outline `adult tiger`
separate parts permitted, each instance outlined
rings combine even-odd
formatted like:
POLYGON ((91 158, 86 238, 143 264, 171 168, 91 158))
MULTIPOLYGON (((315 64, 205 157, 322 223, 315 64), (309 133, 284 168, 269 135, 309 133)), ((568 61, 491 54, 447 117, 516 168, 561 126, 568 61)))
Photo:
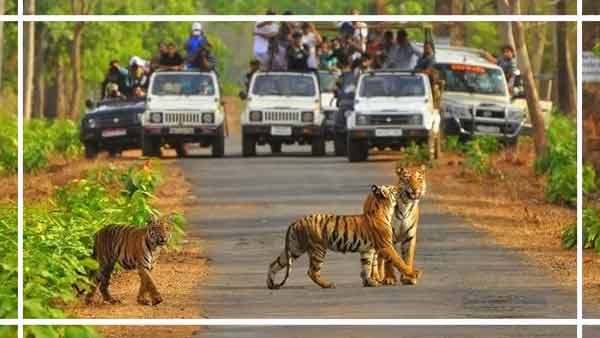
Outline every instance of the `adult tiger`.
POLYGON ((379 284, 370 278, 372 264, 373 251, 393 262, 394 266, 408 276, 418 278, 420 274, 418 270, 408 267, 394 248, 391 223, 396 203, 397 188, 393 186, 379 186, 373 185, 370 192, 373 196, 373 201, 370 206, 362 215, 351 215, 343 216, 328 214, 315 214, 298 219, 289 226, 286 233, 284 250, 269 266, 267 281, 268 289, 279 289, 288 279, 292 263, 304 253, 308 253, 310 265, 308 275, 315 283, 323 288, 334 288, 335 284, 322 278, 320 272, 328 249, 339 252, 360 252, 362 267, 361 275, 364 286, 375 286, 379 284), (282 282, 277 285, 274 281, 275 274, 284 268, 286 269, 285 276, 282 282))
POLYGON ((166 244, 170 240, 171 232, 169 223, 160 220, 153 216, 144 228, 126 225, 109 225, 98 231, 95 235, 94 251, 93 256, 99 263, 99 270, 95 272, 95 287, 86 295, 86 301, 90 304, 99 287, 104 301, 113 304, 121 302, 112 297, 109 292, 110 279, 115 263, 119 263, 124 269, 129 270, 137 269, 140 279, 140 286, 137 298, 138 303, 144 305, 157 305, 163 300, 150 273, 152 270, 156 260, 155 252, 157 248, 166 244), (150 294, 151 301, 147 301, 146 294, 150 294))
MULTIPOLYGON (((426 191, 425 166, 411 168, 401 167, 396 167, 396 172, 398 179, 399 199, 394 214, 392 222, 394 244, 401 243, 401 247, 402 257, 410 268, 413 266, 417 239, 417 231, 419 220, 419 203, 426 191)), ((396 283, 395 273, 392 265, 387 261, 381 257, 374 257, 370 260, 375 262, 372 269, 371 278, 384 284, 391 285, 396 283)), ((413 285, 417 283, 417 279, 410 276, 401 275, 401 282, 405 284, 413 285)), ((372 208, 371 204, 375 202, 372 196, 368 196, 364 204, 364 211, 372 208)))

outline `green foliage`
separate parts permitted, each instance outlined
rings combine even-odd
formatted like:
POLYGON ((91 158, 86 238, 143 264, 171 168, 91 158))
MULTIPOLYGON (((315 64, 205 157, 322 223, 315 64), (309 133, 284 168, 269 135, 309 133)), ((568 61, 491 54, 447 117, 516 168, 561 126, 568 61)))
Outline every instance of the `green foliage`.
POLYGON ((460 140, 459 136, 453 135, 449 135, 445 137, 444 144, 444 150, 445 152, 454 153, 462 153, 464 150, 464 146, 462 142, 460 140))
MULTIPOLYGON (((0 205, 0 298, 0 318, 17 318, 17 278, 18 274, 17 263, 17 253, 18 249, 17 242, 17 205, 9 204, 11 205, 0 205)), ((0 338, 4 336, 0 334, 0 338)))
POLYGON ((596 192, 597 190, 596 174, 594 168, 590 165, 584 165, 582 168, 583 184, 582 186, 583 194, 587 195, 596 192))
POLYGON ((18 336, 17 331, 17 327, 15 326, 0 326, 0 337, 11 338, 17 338, 18 336))
MULTIPOLYGON (((582 235, 584 243, 584 248, 593 248, 596 252, 600 253, 600 218, 599 209, 592 207, 585 207, 583 210, 583 233, 582 235)), ((577 235, 576 226, 572 225, 563 231, 562 238, 562 243, 565 248, 573 248, 577 243, 577 235)))
POLYGON ((49 157, 55 154, 59 154, 67 159, 75 158, 82 153, 83 148, 79 140, 79 126, 74 122, 70 120, 56 120, 34 119, 25 123, 24 128, 24 153, 23 166, 24 172, 32 172, 47 166, 49 161, 49 157))
MULTIPOLYGON (((74 180, 57 190, 56 194, 44 205, 30 205, 25 209, 24 222, 24 269, 25 297, 24 310, 26 318, 62 318, 66 315, 57 304, 73 300, 75 296, 73 286, 83 289, 90 287, 89 271, 97 268, 97 263, 91 258, 94 233, 107 224, 131 224, 143 227, 150 214, 161 214, 149 204, 153 194, 160 181, 160 175, 147 161, 144 165, 128 170, 124 170, 103 166, 89 172, 84 179, 74 180)), ((172 223, 174 239, 180 239, 184 221, 182 216, 175 216, 172 223)), ((55 329, 53 333, 60 334, 55 329)))
POLYGON ((577 135, 576 122, 567 116, 555 115, 552 119, 546 133, 548 143, 548 147, 546 155, 536 161, 535 168, 537 174, 543 174, 548 175, 546 190, 546 197, 549 202, 556 203, 564 203, 572 205, 576 205, 577 193, 577 135))
POLYGON ((466 170, 477 175, 490 175, 497 174, 492 164, 492 156, 500 150, 500 146, 498 141, 495 137, 487 135, 481 135, 483 136, 478 136, 468 141, 464 146, 465 158, 463 164, 466 170))
POLYGON ((24 331, 25 337, 32 338, 97 338, 101 337, 92 328, 83 326, 63 326, 65 327, 57 326, 25 326, 24 331))
POLYGON ((424 146, 420 146, 413 142, 409 146, 404 148, 403 155, 402 159, 399 160, 399 164, 406 166, 414 166, 425 165, 430 166, 433 164, 428 147, 424 146))
POLYGON ((17 119, 12 116, 8 116, 0 114, 0 175, 13 175, 17 174, 18 166, 18 160, 17 153, 18 141, 17 134, 18 130, 17 119))

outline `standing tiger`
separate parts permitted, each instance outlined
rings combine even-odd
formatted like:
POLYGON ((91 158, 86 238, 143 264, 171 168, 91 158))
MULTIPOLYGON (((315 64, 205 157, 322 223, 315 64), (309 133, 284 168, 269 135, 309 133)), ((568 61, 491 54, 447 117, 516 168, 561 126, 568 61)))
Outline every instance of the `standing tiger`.
POLYGON ((361 276, 364 286, 377 286, 378 282, 370 278, 373 263, 371 260, 375 252, 393 262, 394 266, 404 274, 413 278, 418 278, 420 273, 417 269, 407 266, 394 248, 391 223, 395 207, 398 190, 395 186, 380 186, 372 185, 370 194, 374 197, 367 211, 360 215, 351 215, 343 216, 328 214, 315 214, 298 219, 289 226, 286 233, 284 250, 269 266, 267 281, 268 288, 277 289, 284 285, 289 276, 293 261, 305 253, 309 254, 309 266, 308 275, 315 283, 323 288, 334 288, 335 284, 322 278, 320 272, 328 249, 339 252, 360 252, 362 267, 361 276), (273 281, 276 273, 285 268, 285 278, 278 285, 273 281))
POLYGON ((138 303, 144 305, 156 305, 162 302, 162 298, 150 273, 152 270, 156 260, 155 252, 158 247, 165 245, 170 240, 171 232, 168 222, 159 221, 156 217, 152 217, 144 229, 127 225, 109 225, 98 231, 95 235, 94 251, 93 256, 99 264, 99 269, 95 274, 95 286, 86 297, 86 301, 90 304, 99 287, 104 301, 111 304, 119 303, 120 301, 112 297, 109 292, 110 277, 117 262, 126 270, 137 270, 140 278, 140 286, 137 298, 138 303), (151 301, 146 298, 146 294, 150 295, 151 301))
MULTIPOLYGON (((399 198, 392 222, 394 244, 401 243, 401 247, 402 257, 410 268, 413 266, 417 239, 417 231, 419 219, 419 203, 426 191, 425 166, 415 168, 396 167, 396 172, 398 179, 399 198)), ((374 263, 372 271, 371 278, 384 284, 391 285, 396 283, 395 273, 392 265, 387 261, 382 258, 372 257, 374 263)), ((401 276, 401 282, 406 285, 413 285, 417 284, 417 278, 404 275, 401 276)), ((364 205, 364 210, 371 209, 371 204, 375 202, 372 196, 368 196, 364 205)))

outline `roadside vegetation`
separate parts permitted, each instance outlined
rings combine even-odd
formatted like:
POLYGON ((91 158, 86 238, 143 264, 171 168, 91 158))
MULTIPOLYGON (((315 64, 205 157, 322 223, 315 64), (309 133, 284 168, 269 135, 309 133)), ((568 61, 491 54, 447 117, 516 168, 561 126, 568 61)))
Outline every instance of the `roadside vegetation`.
MULTIPOLYGON (((101 165, 87 171, 84 178, 73 180, 64 186, 58 188, 51 198, 42 202, 30 203, 25 210, 24 219, 25 224, 24 243, 24 270, 25 296, 24 310, 26 318, 64 318, 70 315, 63 310, 65 305, 76 300, 75 286, 80 289, 90 289, 89 271, 97 267, 97 263, 91 257, 93 246, 93 234, 107 224, 130 224, 143 227, 150 214, 161 214, 152 204, 154 193, 161 182, 161 170, 157 163, 146 163, 120 168, 109 165, 101 165)), ((77 328, 70 329, 55 327, 31 327, 29 333, 36 337, 90 337, 83 335, 87 329, 77 328)), ((175 249, 183 234, 183 216, 175 214, 173 228, 173 238, 168 247, 175 249)))
POLYGON ((34 119, 24 123, 24 150, 23 169, 25 173, 31 173, 47 167, 50 163, 51 158, 57 156, 67 160, 76 158, 82 154, 83 148, 79 140, 79 126, 74 121, 65 119, 48 120, 46 119, 34 119))

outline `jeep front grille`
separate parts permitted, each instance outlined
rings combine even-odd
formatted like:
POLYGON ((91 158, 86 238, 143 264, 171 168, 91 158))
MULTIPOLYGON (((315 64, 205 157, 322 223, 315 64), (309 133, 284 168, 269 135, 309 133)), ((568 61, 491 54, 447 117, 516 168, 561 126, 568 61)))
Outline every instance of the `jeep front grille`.
POLYGON ((412 115, 370 115, 370 124, 377 125, 408 125, 411 123, 411 119, 412 115))
POLYGON ((479 109, 476 109, 476 117, 489 118, 504 119, 505 115, 505 114, 504 110, 495 110, 482 108, 477 108, 479 109))
POLYGON ((203 113, 195 112, 168 112, 164 114, 164 124, 189 125, 196 125, 202 123, 201 117, 203 113))
POLYGON ((264 111, 264 122, 301 122, 301 116, 300 112, 296 111, 264 111))

